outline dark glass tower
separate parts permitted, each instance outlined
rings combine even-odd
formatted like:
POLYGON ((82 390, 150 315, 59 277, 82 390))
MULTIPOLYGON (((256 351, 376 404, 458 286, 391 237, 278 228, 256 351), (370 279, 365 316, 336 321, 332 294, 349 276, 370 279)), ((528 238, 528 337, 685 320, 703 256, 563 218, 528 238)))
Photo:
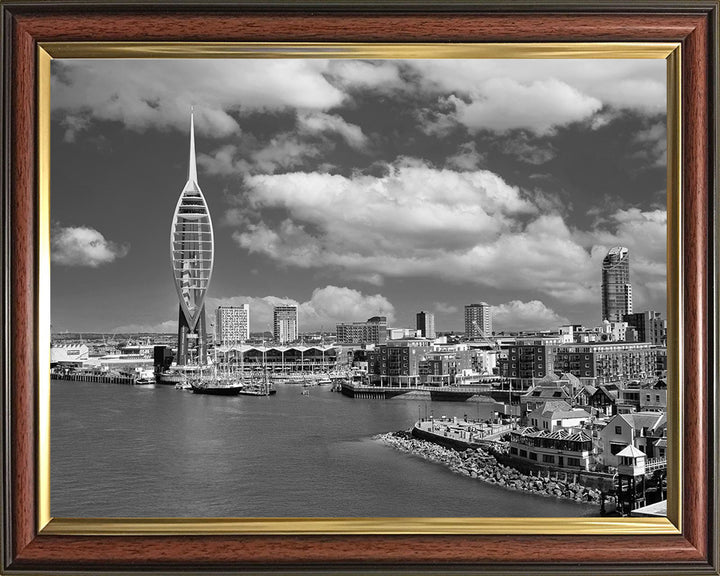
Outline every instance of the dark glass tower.
POLYGON ((208 207, 197 181, 194 134, 194 121, 191 113, 190 138, 190 150, 188 179, 181 193, 174 213, 170 236, 171 260, 175 285, 179 300, 179 307, 177 361, 178 365, 195 364, 205 364, 207 357, 207 343, 206 320, 204 301, 211 278, 214 258, 214 239, 212 223, 208 207))
POLYGON ((632 313, 632 287, 630 281, 630 266, 629 251, 626 247, 616 246, 609 251, 602 263, 602 319, 612 322, 622 322, 624 316, 632 313))

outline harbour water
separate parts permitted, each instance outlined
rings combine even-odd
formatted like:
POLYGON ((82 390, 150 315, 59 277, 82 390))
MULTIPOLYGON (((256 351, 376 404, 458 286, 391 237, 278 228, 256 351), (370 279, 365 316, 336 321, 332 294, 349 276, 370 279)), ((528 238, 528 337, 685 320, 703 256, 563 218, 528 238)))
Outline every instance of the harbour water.
POLYGON ((197 395, 165 386, 148 387, 65 381, 51 381, 51 515, 58 517, 488 517, 586 516, 598 514, 598 507, 508 490, 453 473, 444 467, 397 451, 372 439, 375 434, 409 428, 419 415, 488 417, 492 408, 481 404, 399 400, 349 399, 324 387, 311 388, 307 396, 298 385, 277 385, 278 393, 271 397, 229 397, 197 395))

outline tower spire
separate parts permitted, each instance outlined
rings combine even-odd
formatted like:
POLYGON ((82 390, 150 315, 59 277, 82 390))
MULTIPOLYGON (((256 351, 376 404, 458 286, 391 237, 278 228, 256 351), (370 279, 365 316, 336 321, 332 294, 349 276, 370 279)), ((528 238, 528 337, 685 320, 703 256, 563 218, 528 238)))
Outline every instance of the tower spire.
POLYGON ((197 172, 196 165, 195 148, 194 125, 194 106, 192 106, 191 110, 190 143, 189 170, 188 176, 188 180, 197 183, 197 172))

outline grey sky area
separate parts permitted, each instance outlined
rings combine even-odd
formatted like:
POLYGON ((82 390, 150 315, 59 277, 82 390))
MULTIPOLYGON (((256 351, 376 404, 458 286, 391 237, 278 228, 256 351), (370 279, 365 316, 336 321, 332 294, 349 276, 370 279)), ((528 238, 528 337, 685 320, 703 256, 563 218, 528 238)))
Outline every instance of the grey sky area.
POLYGON ((333 329, 337 321, 363 320, 379 313, 389 316, 391 325, 410 326, 421 308, 435 312, 437 330, 462 330, 463 305, 483 300, 493 305, 495 330, 550 328, 569 321, 594 326, 600 322, 600 262, 610 247, 620 244, 630 248, 634 309, 666 311, 666 83, 664 60, 447 60, 377 61, 295 60, 52 61, 52 320, 54 332, 175 331, 178 305, 170 268, 169 233, 174 207, 187 177, 190 106, 194 104, 199 183, 212 213, 216 247, 214 272, 206 303, 210 313, 219 304, 250 303, 252 331, 269 328, 273 303, 293 301, 300 305, 301 330, 333 329))

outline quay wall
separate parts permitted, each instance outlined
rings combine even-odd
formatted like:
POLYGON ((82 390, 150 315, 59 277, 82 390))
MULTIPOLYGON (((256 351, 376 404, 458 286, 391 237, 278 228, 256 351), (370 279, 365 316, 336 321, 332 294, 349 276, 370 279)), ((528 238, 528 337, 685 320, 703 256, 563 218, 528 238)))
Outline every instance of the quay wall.
MULTIPOLYGON (((488 391, 480 391, 468 389, 460 389, 454 390, 446 388, 420 387, 403 388, 397 387, 363 386, 355 386, 344 382, 341 386, 341 391, 343 395, 353 398, 364 398, 389 399, 401 396, 407 394, 420 393, 429 395, 429 400, 438 401, 465 402, 469 400, 476 400, 480 397, 486 398, 488 402, 493 402, 492 393, 488 391)), ((506 391, 503 396, 507 399, 506 391)), ((501 398, 502 394, 498 394, 498 398, 501 398)))
POLYGON ((130 385, 134 385, 134 378, 125 376, 113 375, 83 374, 71 373, 69 374, 52 374, 50 379, 58 380, 75 381, 101 383, 108 383, 130 385))
POLYGON ((523 473, 513 467, 501 463, 490 449, 482 448, 459 450, 420 438, 413 437, 411 433, 406 431, 400 431, 374 436, 375 439, 396 449, 448 467, 454 472, 507 488, 544 496, 562 498, 586 503, 601 504, 601 490, 583 485, 559 474, 554 474, 538 472, 537 475, 523 473))

